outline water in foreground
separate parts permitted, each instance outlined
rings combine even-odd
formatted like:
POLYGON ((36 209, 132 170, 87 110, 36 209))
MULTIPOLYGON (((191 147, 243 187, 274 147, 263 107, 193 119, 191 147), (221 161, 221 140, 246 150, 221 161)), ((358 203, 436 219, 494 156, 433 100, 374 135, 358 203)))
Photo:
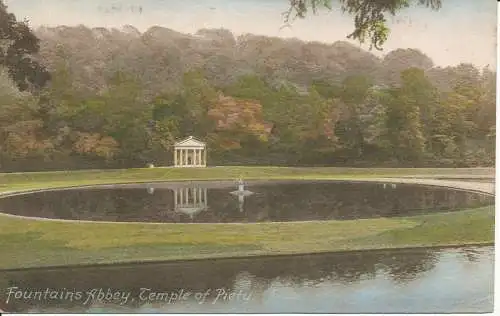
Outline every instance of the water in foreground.
POLYGON ((0 300, 8 310, 16 312, 43 312, 47 313, 68 312, 180 313, 186 312, 217 313, 237 313, 241 312, 262 313, 298 312, 307 313, 424 313, 493 312, 493 294, 494 246, 432 249, 415 249, 342 253, 244 259, 222 259, 166 263, 36 270, 0 271, 0 300))

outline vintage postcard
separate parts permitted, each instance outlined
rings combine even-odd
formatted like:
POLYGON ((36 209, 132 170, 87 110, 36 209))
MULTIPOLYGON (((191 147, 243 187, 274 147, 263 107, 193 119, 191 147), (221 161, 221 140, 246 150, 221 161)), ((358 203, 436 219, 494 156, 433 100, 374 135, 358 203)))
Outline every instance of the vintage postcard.
POLYGON ((0 0, 0 313, 486 313, 494 310, 494 270, 497 4, 491 0, 142 0, 0 0))

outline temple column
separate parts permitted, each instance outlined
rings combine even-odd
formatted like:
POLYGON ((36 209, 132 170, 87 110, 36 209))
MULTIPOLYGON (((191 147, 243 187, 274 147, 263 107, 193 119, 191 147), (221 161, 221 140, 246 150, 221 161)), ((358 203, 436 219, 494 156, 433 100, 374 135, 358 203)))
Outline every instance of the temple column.
POLYGON ((184 165, 187 165, 188 159, 188 153, 187 149, 184 149, 184 165))
POLYGON ((204 158, 203 159, 203 166, 206 166, 207 162, 207 152, 205 148, 203 151, 204 158))
POLYGON ((174 166, 177 166, 177 149, 174 149, 174 166))
POLYGON ((178 194, 177 190, 174 190, 174 205, 176 208, 177 204, 177 192, 178 194))
POLYGON ((202 149, 199 149, 198 152, 198 156, 199 166, 202 166, 203 165, 202 158, 202 149))

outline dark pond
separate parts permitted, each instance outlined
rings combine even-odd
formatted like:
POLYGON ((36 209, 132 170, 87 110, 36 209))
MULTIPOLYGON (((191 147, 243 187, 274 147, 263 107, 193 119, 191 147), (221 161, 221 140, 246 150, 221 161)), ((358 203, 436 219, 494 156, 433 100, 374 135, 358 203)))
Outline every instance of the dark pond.
POLYGON ((0 301, 5 309, 12 312, 79 313, 91 312, 152 313, 181 313, 185 312, 202 313, 274 313, 291 312, 314 313, 472 313, 493 312, 494 246, 438 249, 416 249, 385 251, 372 251, 345 253, 244 259, 225 259, 99 267, 7 271, 0 271, 0 301))
POLYGON ((112 186, 89 189, 77 189, 26 194, 0 199, 0 212, 26 216, 74 220, 164 222, 197 222, 201 223, 232 222, 300 221, 313 220, 341 220, 415 215, 429 212, 452 211, 494 204, 494 197, 462 191, 456 191, 444 188, 403 184, 396 185, 377 183, 327 182, 250 182, 238 189, 237 182, 200 182, 196 183, 165 183, 161 184, 112 186))

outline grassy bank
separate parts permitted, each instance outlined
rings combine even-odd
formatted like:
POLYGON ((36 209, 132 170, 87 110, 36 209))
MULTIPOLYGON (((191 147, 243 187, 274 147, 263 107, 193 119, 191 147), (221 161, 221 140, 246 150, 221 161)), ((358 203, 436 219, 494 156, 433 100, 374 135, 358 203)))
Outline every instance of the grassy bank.
POLYGON ((228 224, 203 225, 191 224, 113 224, 52 222, 0 217, 0 252, 2 256, 0 263, 0 269, 58 265, 106 263, 149 260, 192 259, 197 258, 276 254, 285 254, 387 248, 493 243, 494 239, 494 206, 459 212, 434 214, 403 218, 388 218, 344 221, 283 223, 228 224))
MULTIPOLYGON (((494 206, 484 208, 448 213, 440 213, 402 218, 386 218, 344 221, 276 223, 232 224, 138 224, 134 223, 116 224, 40 221, 0 216, 0 269, 62 265, 106 263, 151 260, 162 260, 276 254, 287 254, 367 249, 492 243, 494 239, 494 206)), ((311 168, 218 167, 202 169, 180 169, 166 168, 96 171, 0 174, 1 191, 107 183, 196 179, 233 179, 241 176, 247 179, 297 179, 394 177, 427 175, 462 176, 491 176, 493 171, 489 169, 373 169, 311 168)))

